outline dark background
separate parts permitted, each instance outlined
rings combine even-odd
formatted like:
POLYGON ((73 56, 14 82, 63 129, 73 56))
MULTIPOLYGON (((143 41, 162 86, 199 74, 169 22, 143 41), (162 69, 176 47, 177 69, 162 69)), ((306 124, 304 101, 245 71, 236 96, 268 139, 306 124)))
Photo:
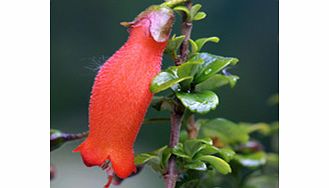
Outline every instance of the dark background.
MULTIPOLYGON (((119 25, 120 21, 132 21, 136 15, 151 4, 160 4, 161 0, 83 0, 51 0, 51 127, 69 132, 80 132, 88 129, 88 105, 91 88, 98 67, 126 41, 128 34, 125 28, 119 25)), ((278 92, 278 0, 211 0, 203 1, 195 1, 203 5, 202 10, 208 14, 206 19, 195 23, 192 38, 196 39, 202 37, 217 36, 222 40, 217 44, 208 44, 204 49, 217 55, 236 57, 240 59, 239 63, 231 72, 241 77, 234 89, 227 87, 218 90, 221 104, 217 110, 210 113, 207 117, 222 117, 238 122, 242 121, 255 122, 263 121, 268 122, 278 120, 278 108, 267 106, 267 98, 278 92)), ((52 188, 81 187, 102 187, 106 180, 105 174, 99 168, 86 168, 81 161, 80 155, 70 151, 80 143, 75 142, 51 153, 51 161, 57 168, 57 177, 51 183, 52 188)), ((169 125, 147 125, 143 126, 136 142, 136 152, 151 151, 167 143, 169 135, 169 125)), ((123 183, 121 187, 161 187, 162 183, 161 177, 147 168, 139 175, 123 183)), ((166 113, 160 113, 150 110, 147 116, 152 117, 166 116, 166 113)), ((163 66, 168 67, 171 63, 166 57, 163 66)), ((173 31, 178 33, 178 23, 173 31)), ((180 22, 180 17, 176 16, 177 21, 180 22)))

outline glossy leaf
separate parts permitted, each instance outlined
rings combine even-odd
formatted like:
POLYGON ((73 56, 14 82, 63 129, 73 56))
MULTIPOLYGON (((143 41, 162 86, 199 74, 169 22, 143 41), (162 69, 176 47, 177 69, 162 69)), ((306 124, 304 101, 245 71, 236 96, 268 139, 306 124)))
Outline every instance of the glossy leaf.
POLYGON ((151 84, 151 85, 150 89, 152 93, 157 93, 165 90, 173 86, 178 83, 188 79, 192 79, 192 77, 187 77, 179 78, 172 74, 167 72, 161 72, 154 78, 151 84))
POLYGON ((207 53, 199 53, 194 56, 190 59, 201 59, 205 62, 204 63, 200 65, 200 69, 198 73, 195 78, 195 82, 196 84, 206 80, 214 75, 218 72, 223 69, 229 65, 235 65, 238 61, 238 59, 237 58, 227 57, 218 56, 207 53))
POLYGON ((201 113, 199 114, 204 114, 210 111, 215 109, 219 103, 219 101, 218 97, 214 92, 210 91, 201 91, 203 92, 191 93, 176 93, 177 98, 182 102, 182 104, 192 112, 201 113))
POLYGON ((225 119, 219 118, 215 119, 209 120, 199 120, 196 122, 200 128, 200 134, 201 134, 206 137, 215 138, 219 140, 225 145, 239 143, 244 143, 248 141, 249 137, 248 133, 248 129, 244 126, 241 126, 234 123, 225 119))
POLYGON ((201 38, 196 40, 195 43, 196 43, 198 47, 198 51, 200 51, 204 45, 208 42, 211 42, 218 43, 220 39, 217 37, 211 37, 207 38, 201 38))
POLYGON ((239 78, 238 76, 232 75, 227 76, 219 74, 215 74, 208 79, 200 83, 195 86, 196 91, 213 90, 214 90, 223 86, 230 84, 231 88, 235 86, 236 83, 239 78))
POLYGON ((227 162, 220 158, 214 156, 208 155, 204 155, 206 156, 202 156, 197 159, 208 163, 212 166, 218 171, 223 174, 227 174, 231 172, 231 168, 229 164, 227 162))
POLYGON ((229 148, 219 148, 219 154, 226 160, 224 161, 228 161, 228 162, 232 160, 234 157, 236 153, 231 149, 229 148))
POLYGON ((208 15, 204 12, 198 12, 193 18, 193 20, 198 21, 203 19, 208 15))
POLYGON ((207 167, 205 163, 200 161, 194 161, 185 165, 184 166, 185 168, 195 170, 203 171, 207 170, 207 167))

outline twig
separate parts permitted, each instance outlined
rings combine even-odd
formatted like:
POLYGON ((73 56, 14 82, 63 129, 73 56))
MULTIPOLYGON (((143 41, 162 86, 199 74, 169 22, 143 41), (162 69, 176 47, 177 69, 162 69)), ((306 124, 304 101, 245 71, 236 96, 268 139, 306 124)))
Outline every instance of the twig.
MULTIPOLYGON (((177 62, 176 63, 175 61, 176 65, 180 65, 184 63, 187 60, 189 52, 189 40, 191 35, 192 27, 192 20, 189 20, 187 15, 185 14, 183 14, 182 28, 181 31, 182 35, 185 35, 185 37, 180 48, 180 55, 177 62)), ((190 10, 191 10, 192 4, 192 2, 190 1, 186 3, 186 7, 190 10)))
MULTIPOLYGON (((172 113, 171 114, 171 126, 169 148, 174 148, 178 143, 179 142, 180 130, 182 121, 183 113, 182 111, 178 109, 174 109, 172 113)), ((166 181, 166 187, 169 188, 175 188, 176 183, 178 175, 178 173, 176 165, 175 156, 171 156, 168 163, 168 167, 167 174, 164 175, 164 177, 166 181)))

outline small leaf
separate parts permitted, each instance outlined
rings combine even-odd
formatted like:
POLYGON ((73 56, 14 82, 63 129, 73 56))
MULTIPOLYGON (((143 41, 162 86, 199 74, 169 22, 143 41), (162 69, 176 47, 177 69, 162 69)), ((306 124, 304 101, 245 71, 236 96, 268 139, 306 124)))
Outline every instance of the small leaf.
POLYGON ((227 76, 219 74, 217 74, 210 77, 210 78, 200 83, 195 86, 196 91, 213 90, 219 88, 228 84, 230 84, 231 88, 235 86, 236 83, 239 78, 238 76, 232 75, 227 76))
POLYGON ((134 161, 135 165, 140 165, 144 164, 150 160, 155 158, 157 157, 146 153, 142 153, 140 154, 136 156, 135 155, 134 161))
POLYGON ((204 45, 208 42, 211 42, 218 43, 220 39, 217 37, 211 37, 207 38, 201 38, 196 40, 195 43, 197 44, 199 52, 201 50, 204 45))
POLYGON ((193 20, 198 21, 203 19, 208 15, 204 12, 198 12, 193 18, 193 20))
POLYGON ((218 139, 225 145, 240 143, 244 143, 248 141, 249 137, 248 130, 246 126, 241 126, 235 123, 225 119, 219 118, 215 118, 217 119, 208 120, 204 120, 200 119, 196 122, 199 127, 200 125, 200 135, 207 137, 214 138, 218 139))
POLYGON ((262 152, 257 152, 257 153, 242 155, 237 155, 234 157, 234 161, 235 160, 243 166, 253 168, 263 165, 266 163, 266 153, 262 152))
POLYGON ((195 43, 196 42, 191 39, 189 39, 189 41, 191 45, 191 54, 195 54, 196 53, 199 51, 198 47, 199 46, 195 43))
POLYGON ((169 53, 169 54, 173 52, 176 53, 176 52, 181 45, 185 37, 185 35, 181 35, 176 37, 175 34, 169 41, 168 39, 168 43, 165 50, 165 53, 169 53))
POLYGON ((192 17, 194 17, 198 12, 201 8, 203 6, 200 4, 196 4, 194 5, 193 5, 190 12, 192 17))
POLYGON ((194 161, 191 163, 187 163, 189 164, 184 165, 185 168, 195 170, 203 171, 207 170, 207 168, 206 164, 200 161, 194 161))
POLYGON ((152 93, 157 93, 167 89, 173 86, 178 83, 188 79, 192 79, 192 77, 187 77, 179 78, 167 72, 161 72, 154 78, 151 84, 151 85, 150 89, 152 93))
POLYGON ((177 145, 173 148, 172 153, 177 156, 182 158, 191 159, 191 157, 184 152, 183 148, 183 144, 179 143, 177 144, 179 145, 177 145))
POLYGON ((169 159, 172 154, 172 148, 167 148, 163 150, 161 164, 165 169, 166 167, 169 159))
POLYGON ((229 162, 230 161, 234 158, 235 154, 235 153, 232 149, 228 148, 219 148, 219 153, 225 160, 225 161, 229 162))
POLYGON ((210 91, 201 91, 203 92, 191 93, 176 93, 177 98, 181 101, 183 105, 191 111, 194 112, 201 113, 199 114, 204 114, 210 111, 215 109, 219 103, 219 101, 218 97, 214 92, 210 91))
POLYGON ((201 59, 196 59, 192 60, 189 60, 183 64, 179 66, 175 66, 177 67, 177 73, 179 77, 184 77, 191 76, 193 77, 196 73, 197 68, 203 63, 203 60, 201 59))
POLYGON ((176 11, 180 11, 183 12, 187 15, 187 19, 190 19, 191 18, 191 14, 189 10, 186 6, 177 6, 173 9, 176 11))
POLYGON ((196 73, 195 80, 195 82, 196 84, 206 80, 214 75, 218 72, 226 67, 231 64, 231 65, 235 65, 238 61, 238 59, 236 58, 226 57, 218 56, 207 53, 199 53, 194 56, 190 59, 203 59, 204 63, 200 65, 200 70, 197 75, 196 73))
POLYGON ((212 145, 212 140, 209 138, 205 138, 207 139, 194 139, 185 141, 183 147, 184 145, 184 150, 186 154, 193 158, 196 153, 197 153, 208 145, 212 145))
POLYGON ((232 149, 226 148, 218 148, 214 146, 207 145, 206 147, 205 147, 197 153, 196 158, 198 158, 203 155, 211 155, 218 154, 222 157, 223 157, 225 161, 229 162, 230 161, 234 158, 235 154, 235 153, 232 149))
POLYGON ((227 162, 220 158, 214 156, 206 155, 207 156, 202 156, 197 159, 205 162, 207 162, 212 166, 218 171, 223 174, 227 174, 231 172, 231 168, 229 164, 227 162))

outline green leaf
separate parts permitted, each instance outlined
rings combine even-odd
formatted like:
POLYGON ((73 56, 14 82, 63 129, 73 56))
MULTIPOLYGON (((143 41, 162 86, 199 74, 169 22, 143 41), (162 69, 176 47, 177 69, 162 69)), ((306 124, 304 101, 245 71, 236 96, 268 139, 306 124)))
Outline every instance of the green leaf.
POLYGON ((189 93, 176 93, 177 98, 182 102, 182 104, 192 112, 201 113, 199 114, 204 114, 210 111, 215 109, 219 103, 219 101, 218 97, 214 92, 210 91, 201 91, 203 92, 189 93))
POLYGON ((167 72, 161 72, 154 78, 151 84, 151 85, 150 89, 152 93, 157 93, 165 90, 173 86, 178 83, 188 79, 192 79, 192 77, 187 77, 179 78, 172 74, 167 72))
POLYGON ((237 124, 222 118, 218 118, 216 119, 208 120, 204 120, 200 119, 196 122, 199 127, 200 125, 200 135, 207 137, 220 139, 219 140, 225 145, 240 143, 244 143, 247 142, 249 138, 248 131, 247 127, 238 125, 237 124))
POLYGON ((191 157, 185 153, 184 148, 183 150, 183 145, 182 143, 178 143, 173 149, 172 152, 173 154, 181 158, 191 159, 191 157))
POLYGON ((223 86, 230 84, 231 88, 235 86, 236 83, 239 78, 238 76, 232 75, 227 76, 219 74, 215 74, 208 79, 200 83, 195 86, 196 91, 213 90, 214 90, 223 86))
POLYGON ((234 157, 236 153, 231 149, 229 148, 219 148, 219 153, 225 160, 226 161, 228 162, 232 160, 234 157))
POLYGON ((236 155, 234 158, 234 160, 238 162, 240 164, 245 167, 254 168, 265 164, 266 162, 266 153, 262 152, 257 152, 257 153, 242 155, 236 155))
POLYGON ((228 148, 218 148, 214 146, 208 145, 207 144, 204 148, 197 153, 196 158, 198 158, 203 155, 211 155, 218 154, 222 157, 223 157, 225 161, 229 162, 230 161, 234 158, 235 154, 235 153, 232 149, 228 148))
POLYGON ((161 164, 163 167, 164 168, 166 168, 169 159, 172 154, 172 148, 166 148, 163 150, 161 164))
POLYGON ((203 6, 200 4, 196 4, 194 5, 193 5, 190 12, 192 17, 194 17, 198 12, 201 8, 203 6))
POLYGON ((227 57, 218 56, 207 53, 199 53, 194 56, 190 59, 201 59, 205 62, 204 63, 200 65, 200 69, 198 73, 195 77, 195 82, 196 84, 206 80, 214 75, 218 72, 223 69, 229 65, 235 65, 238 61, 238 59, 237 58, 227 57))
POLYGON ((184 148, 185 153, 191 157, 191 158, 195 157, 193 156, 208 145, 212 145, 212 140, 210 138, 206 138, 204 139, 193 139, 185 141, 183 146, 184 148))
POLYGON ((196 40, 195 43, 196 43, 198 47, 198 51, 200 51, 204 45, 208 42, 211 42, 218 43, 220 39, 217 37, 211 37, 207 38, 201 38, 196 40))
POLYGON ((200 161, 194 161, 185 165, 184 166, 185 168, 195 170, 203 171, 207 170, 207 167, 205 163, 200 161))
POLYGON ((204 155, 206 156, 202 156, 197 159, 205 162, 207 162, 212 166, 218 171, 223 174, 227 174, 231 172, 231 168, 229 164, 227 162, 220 158, 214 156, 208 155, 204 155))
POLYGON ((183 12, 187 15, 187 19, 190 19, 191 18, 191 14, 189 10, 186 6, 177 6, 173 9, 176 11, 180 11, 183 12))
POLYGON ((193 54, 197 53, 199 49, 198 48, 198 44, 197 46, 196 42, 191 39, 189 39, 189 41, 191 45, 191 54, 193 54))
POLYGON ((198 21, 203 19, 208 15, 204 12, 198 12, 193 18, 193 20, 198 21))
POLYGON ((157 158, 157 156, 151 155, 147 153, 140 153, 142 154, 137 154, 139 155, 135 156, 134 161, 135 165, 140 165, 144 164, 150 160, 156 158, 157 158))
POLYGON ((264 135, 269 135, 271 132, 271 126, 269 124, 260 122, 260 123, 253 124, 247 125, 246 123, 249 133, 256 132, 258 132, 264 135))
POLYGON ((193 77, 196 73, 197 69, 203 62, 203 60, 201 59, 192 59, 194 60, 189 60, 183 64, 179 66, 173 66, 177 68, 177 75, 180 77, 186 77, 191 76, 193 77))
POLYGON ((136 165, 139 165, 146 164, 152 167, 152 169, 158 172, 163 173, 165 172, 166 168, 166 164, 171 154, 171 148, 169 148, 166 146, 163 147, 151 152, 138 154, 135 158, 134 161, 136 165))
POLYGON ((169 53, 169 54, 173 52, 176 53, 176 52, 181 45, 185 37, 185 35, 181 35, 176 37, 175 34, 168 42, 167 47, 166 45, 165 53, 169 53))

